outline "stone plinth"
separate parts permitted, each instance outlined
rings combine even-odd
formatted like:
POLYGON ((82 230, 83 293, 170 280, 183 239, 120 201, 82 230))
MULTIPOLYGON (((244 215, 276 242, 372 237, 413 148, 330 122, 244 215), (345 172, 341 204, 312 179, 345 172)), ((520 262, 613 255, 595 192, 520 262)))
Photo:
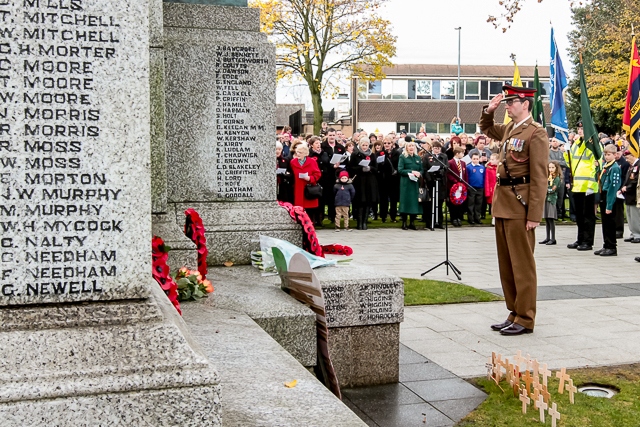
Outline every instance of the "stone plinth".
POLYGON ((217 373, 189 335, 185 325, 151 275, 151 189, 150 122, 154 122, 154 136, 163 133, 160 113, 151 118, 150 88, 162 73, 160 57, 150 49, 150 3, 146 0, 131 0, 124 3, 104 0, 43 1, 2 2, 5 41, 0 50, 0 75, 5 99, 0 116, 0 223, 2 231, 0 250, 0 421, 3 426, 98 425, 220 425, 220 387, 217 373))
POLYGON ((164 30, 167 160, 169 167, 167 186, 168 203, 180 212, 191 206, 200 213, 207 231, 208 263, 219 265, 227 261, 246 264, 250 261, 249 252, 259 246, 254 242, 261 233, 291 241, 296 244, 301 243, 301 231, 276 203, 275 151, 275 48, 259 30, 259 9, 192 4, 164 3, 164 30))
POLYGON ((322 285, 326 305, 327 321, 329 328, 329 345, 332 361, 341 387, 353 387, 397 382, 399 377, 399 324, 403 321, 404 293, 403 281, 397 277, 369 267, 351 263, 351 265, 332 268, 321 268, 313 270, 322 285))

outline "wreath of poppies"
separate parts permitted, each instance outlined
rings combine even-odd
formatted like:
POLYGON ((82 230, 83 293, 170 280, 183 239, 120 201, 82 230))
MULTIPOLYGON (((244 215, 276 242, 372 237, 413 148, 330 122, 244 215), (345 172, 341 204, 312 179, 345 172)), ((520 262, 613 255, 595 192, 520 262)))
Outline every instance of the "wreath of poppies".
POLYGON ((349 256, 353 254, 353 251, 351 247, 335 244, 331 245, 324 245, 321 247, 324 253, 324 254, 339 255, 349 256))
POLYGON ((303 207, 299 206, 294 206, 289 203, 279 201, 279 204, 288 211, 288 212, 293 219, 302 226, 304 232, 303 235, 303 248, 304 250, 317 256, 324 257, 324 254, 322 248, 319 243, 313 224, 303 207))
POLYGON ((452 185, 450 192, 450 199, 453 204, 458 206, 463 204, 467 197, 467 191, 466 186, 459 182, 452 185), (461 190, 459 196, 455 196, 459 189, 461 190))
POLYGON ((186 219, 184 231, 185 235, 196 244, 198 256, 197 257, 198 269, 203 281, 206 279, 207 269, 207 259, 208 251, 206 244, 205 229, 201 218, 195 209, 190 208, 185 211, 186 219))
POLYGON ((180 315, 182 315, 178 298, 178 286, 170 275, 170 270, 167 263, 168 257, 168 250, 162 238, 153 235, 152 242, 152 274, 154 279, 156 280, 180 315))

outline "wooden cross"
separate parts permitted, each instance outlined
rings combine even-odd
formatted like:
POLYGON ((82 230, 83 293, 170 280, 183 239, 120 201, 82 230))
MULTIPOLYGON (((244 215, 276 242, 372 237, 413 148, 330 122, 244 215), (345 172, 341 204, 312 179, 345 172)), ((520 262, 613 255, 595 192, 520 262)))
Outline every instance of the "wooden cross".
POLYGON ((539 395, 538 398, 537 402, 537 406, 540 411, 540 420, 544 425, 545 421, 545 410, 549 409, 548 408, 548 404, 544 402, 544 399, 542 395, 539 395))
POLYGON ((520 374, 520 368, 518 364, 517 363, 514 367, 514 376, 519 380, 521 375, 520 374))
POLYGON ((487 380, 491 380, 493 373, 493 364, 489 362, 485 364, 485 366, 487 369, 487 380))
POLYGON ((502 355, 498 353, 497 355, 496 353, 494 360, 494 364, 500 366, 502 365, 502 355))
POLYGON ((551 415, 552 419, 552 422, 551 427, 556 427, 556 421, 561 419, 560 413, 557 410, 557 404, 554 402, 551 407, 548 411, 550 417, 551 415))
POLYGON ((501 366, 498 364, 493 367, 494 378, 494 382, 495 380, 496 384, 500 382, 501 378, 501 374, 502 374, 501 370, 501 366))
MULTIPOLYGON (((511 383, 513 376, 513 364, 509 363, 508 363, 506 369, 506 380, 510 383, 511 383)), ((508 362, 508 359, 506 359, 507 361, 508 362)))
POLYGON ((541 385, 539 381, 539 375, 534 374, 532 377, 533 381, 532 383, 534 388, 536 388, 541 385))
POLYGON ((573 380, 571 379, 568 380, 567 390, 569 394, 570 402, 572 404, 574 404, 574 393, 578 392, 577 391, 577 387, 575 385, 574 387, 573 380))
POLYGON ((519 366, 523 361, 522 353, 521 350, 518 350, 514 359, 515 364, 519 366))
POLYGON ((533 375, 534 377, 538 377, 539 373, 539 362, 535 358, 532 362, 533 371, 533 375))
POLYGON ((540 392, 544 398, 545 401, 548 405, 550 401, 550 394, 548 391, 548 390, 547 386, 543 385, 542 384, 542 388, 540 392))
POLYGON ((532 361, 529 354, 527 354, 525 361, 527 370, 531 370, 532 368, 532 361))
POLYGON ((534 408, 538 409, 538 405, 537 405, 539 398, 541 395, 540 390, 538 387, 534 387, 532 391, 531 396, 533 400, 534 404, 534 408))
POLYGON ((564 383, 570 379, 570 377, 566 372, 566 368, 563 367, 560 371, 556 372, 556 376, 559 380, 559 385, 558 392, 563 395, 564 387, 564 383))
POLYGON ((527 370, 524 375, 523 378, 527 392, 529 392, 532 381, 532 378, 529 371, 527 370))
POLYGON ((520 400, 522 401, 522 411, 525 415, 527 411, 527 407, 530 403, 530 399, 528 395, 528 393, 526 389, 522 388, 521 391, 519 399, 520 400))
POLYGON ((548 368, 547 363, 543 363, 541 366, 540 373, 542 375, 542 379, 543 379, 542 383, 544 386, 548 386, 548 379, 552 374, 552 373, 548 368))

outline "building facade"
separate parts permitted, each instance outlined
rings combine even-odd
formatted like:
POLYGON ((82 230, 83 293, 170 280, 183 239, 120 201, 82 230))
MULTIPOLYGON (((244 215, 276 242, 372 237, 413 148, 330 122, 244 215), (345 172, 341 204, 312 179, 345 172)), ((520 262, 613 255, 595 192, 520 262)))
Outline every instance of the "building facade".
MULTIPOLYGON (((353 126, 369 132, 377 132, 404 131, 415 134, 423 127, 427 133, 437 133, 444 136, 449 134, 451 121, 457 114, 457 102, 460 95, 460 119, 466 133, 474 133, 479 130, 478 121, 480 117, 482 106, 487 104, 491 98, 502 92, 502 85, 512 83, 514 66, 481 66, 465 65, 461 66, 459 88, 457 83, 458 65, 403 64, 385 68, 386 79, 367 82, 354 77, 351 90, 353 126)), ((549 67, 539 67, 538 71, 541 84, 545 117, 550 119, 549 92, 550 94, 549 67)), ((534 66, 518 66, 523 86, 533 88, 534 66)), ((504 117, 504 107, 502 104, 494 115, 498 119, 504 117)))

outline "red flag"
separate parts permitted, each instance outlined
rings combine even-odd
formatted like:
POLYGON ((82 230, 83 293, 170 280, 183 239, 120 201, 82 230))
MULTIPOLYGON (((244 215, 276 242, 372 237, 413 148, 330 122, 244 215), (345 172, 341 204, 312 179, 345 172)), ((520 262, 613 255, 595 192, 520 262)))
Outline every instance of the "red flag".
POLYGON ((627 97, 622 122, 623 128, 627 133, 627 139, 629 143, 629 149, 635 157, 640 157, 639 143, 640 139, 640 55, 639 57, 635 35, 632 41, 632 47, 629 72, 629 81, 627 97))

